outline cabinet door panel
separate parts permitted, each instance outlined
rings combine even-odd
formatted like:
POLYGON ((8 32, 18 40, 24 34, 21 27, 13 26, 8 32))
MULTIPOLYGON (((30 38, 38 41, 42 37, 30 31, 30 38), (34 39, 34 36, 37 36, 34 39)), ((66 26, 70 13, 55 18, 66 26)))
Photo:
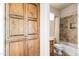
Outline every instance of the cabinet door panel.
POLYGON ((23 48, 24 42, 25 41, 20 41, 18 42, 14 42, 10 43, 10 55, 13 56, 20 56, 24 55, 24 48, 23 50, 24 46, 23 48))
POLYGON ((23 11, 24 7, 23 9, 23 4, 17 3, 11 3, 9 4, 10 14, 21 15, 23 16, 23 11))
POLYGON ((10 35, 23 35, 24 33, 24 20, 22 20, 10 18, 10 35))
POLYGON ((29 13, 28 11, 28 17, 35 18, 37 18, 38 13, 37 6, 34 4, 28 4, 29 7, 28 8, 29 13))
POLYGON ((29 27, 28 25, 29 29, 28 27, 29 31, 29 34, 38 33, 38 23, 35 21, 28 21, 29 23, 29 27))
POLYGON ((29 50, 29 55, 32 56, 36 56, 34 55, 38 56, 39 54, 39 43, 38 39, 35 39, 27 41, 30 43, 28 44, 29 50))

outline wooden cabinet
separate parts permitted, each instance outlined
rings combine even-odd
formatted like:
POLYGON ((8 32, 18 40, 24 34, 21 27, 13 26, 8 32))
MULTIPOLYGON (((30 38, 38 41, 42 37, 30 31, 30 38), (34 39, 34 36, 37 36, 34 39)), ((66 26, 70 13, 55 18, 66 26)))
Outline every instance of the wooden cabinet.
POLYGON ((39 41, 40 41, 39 38, 39 4, 31 3, 24 4, 22 3, 9 3, 11 4, 6 4, 6 55, 15 56, 35 56, 40 54, 39 50, 40 52, 40 47, 39 44, 40 46, 39 41))
POLYGON ((50 56, 54 56, 55 55, 54 50, 55 49, 54 46, 54 40, 50 40, 50 56))

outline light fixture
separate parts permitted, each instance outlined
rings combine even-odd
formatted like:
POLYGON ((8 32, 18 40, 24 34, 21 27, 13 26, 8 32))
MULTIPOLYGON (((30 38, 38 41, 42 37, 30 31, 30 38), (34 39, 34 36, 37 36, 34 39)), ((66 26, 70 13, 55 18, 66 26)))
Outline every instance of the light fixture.
POLYGON ((53 21, 54 19, 54 13, 50 13, 50 21, 53 21))

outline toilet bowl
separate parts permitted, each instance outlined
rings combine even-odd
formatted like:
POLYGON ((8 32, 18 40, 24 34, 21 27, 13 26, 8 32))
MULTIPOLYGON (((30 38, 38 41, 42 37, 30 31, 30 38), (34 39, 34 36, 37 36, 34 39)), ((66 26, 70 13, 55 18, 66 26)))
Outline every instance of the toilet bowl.
POLYGON ((57 52, 57 55, 62 55, 63 47, 63 45, 61 44, 54 44, 55 47, 57 52))

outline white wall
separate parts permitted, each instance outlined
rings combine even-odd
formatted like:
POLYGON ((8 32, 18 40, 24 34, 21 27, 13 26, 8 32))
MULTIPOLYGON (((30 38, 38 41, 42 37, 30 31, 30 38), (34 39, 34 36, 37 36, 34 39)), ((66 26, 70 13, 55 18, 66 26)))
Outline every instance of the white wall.
POLYGON ((0 6, 0 56, 3 56, 5 52, 4 47, 5 34, 5 25, 4 27, 5 23, 5 8, 4 4, 1 3, 0 6))
POLYGON ((49 15, 50 11, 49 8, 49 4, 47 3, 41 3, 40 6, 40 55, 43 56, 49 56, 50 52, 49 54, 49 47, 50 49, 49 44, 49 18, 50 20, 49 15))
POLYGON ((71 5, 70 5, 67 7, 61 10, 61 17, 64 17, 72 15, 77 14, 77 4, 73 4, 71 5))
POLYGON ((55 16, 59 16, 60 18, 60 11, 58 9, 54 8, 51 6, 50 7, 50 12, 55 14, 55 16))
MULTIPOLYGON (((55 29, 54 35, 56 36, 54 37, 58 43, 59 41, 59 32, 60 26, 59 28, 60 20, 60 11, 58 9, 54 8, 51 6, 50 7, 50 12, 55 14, 54 25, 55 23, 54 27, 55 26, 54 30, 55 29)), ((52 27, 51 30, 50 32, 52 32, 52 27)), ((52 23, 51 26, 53 25, 52 23)), ((52 36, 51 37, 52 39, 52 36)))

